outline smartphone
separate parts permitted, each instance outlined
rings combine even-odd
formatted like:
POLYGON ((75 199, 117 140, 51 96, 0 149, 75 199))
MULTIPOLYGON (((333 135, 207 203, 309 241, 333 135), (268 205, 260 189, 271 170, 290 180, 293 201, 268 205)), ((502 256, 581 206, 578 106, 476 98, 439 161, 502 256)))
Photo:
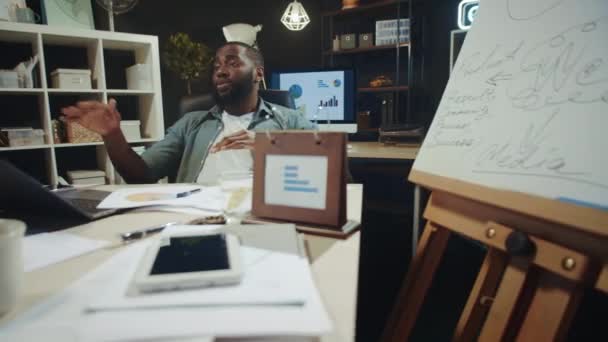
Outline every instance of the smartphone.
POLYGON ((237 237, 231 234, 219 233, 202 234, 198 233, 190 235, 185 234, 162 236, 149 247, 140 262, 135 278, 135 285, 142 292, 165 291, 210 286, 226 285, 239 283, 242 277, 241 260, 239 249, 240 244, 237 237))

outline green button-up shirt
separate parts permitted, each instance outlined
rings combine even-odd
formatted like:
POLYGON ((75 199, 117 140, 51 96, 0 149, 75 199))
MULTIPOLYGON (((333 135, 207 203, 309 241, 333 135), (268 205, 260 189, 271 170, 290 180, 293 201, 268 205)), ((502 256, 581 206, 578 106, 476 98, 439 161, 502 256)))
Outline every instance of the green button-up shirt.
MULTIPOLYGON (((142 157, 149 168, 152 176, 155 180, 177 173, 176 181, 180 183, 195 182, 202 168, 205 159, 212 144, 223 128, 223 124, 221 119, 222 109, 216 106, 208 111, 196 111, 187 114, 168 129, 164 139, 154 144, 143 153, 142 157)), ((281 106, 270 103, 261 99, 257 110, 254 114, 248 129, 254 131, 300 129, 312 129, 316 126, 305 118, 300 112, 281 106)))

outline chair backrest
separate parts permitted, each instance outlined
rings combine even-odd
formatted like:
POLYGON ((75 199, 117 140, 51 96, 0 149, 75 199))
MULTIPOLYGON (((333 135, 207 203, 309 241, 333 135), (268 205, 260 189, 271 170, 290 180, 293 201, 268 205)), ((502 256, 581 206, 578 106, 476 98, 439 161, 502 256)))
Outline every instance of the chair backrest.
POLYGON ((290 92, 285 90, 266 89, 266 90, 259 90, 259 96, 266 101, 272 103, 280 105, 292 109, 296 109, 295 101, 290 92))
MULTIPOLYGON (((179 107, 179 112, 181 116, 189 112, 200 110, 209 110, 216 104, 211 93, 207 93, 195 96, 185 97, 180 100, 179 107)), ((280 105, 288 108, 295 109, 295 102, 289 91, 268 89, 259 91, 259 96, 263 98, 265 101, 280 105)))
POLYGON ((179 104, 179 109, 180 117, 187 113, 200 110, 209 110, 216 104, 211 93, 201 94, 202 95, 190 96, 181 98, 179 104))

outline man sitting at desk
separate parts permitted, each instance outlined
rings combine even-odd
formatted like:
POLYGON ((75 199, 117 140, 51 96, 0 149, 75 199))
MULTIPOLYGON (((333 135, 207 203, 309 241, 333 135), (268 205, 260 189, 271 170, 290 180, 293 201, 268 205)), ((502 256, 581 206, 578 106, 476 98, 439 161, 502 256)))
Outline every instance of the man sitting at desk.
POLYGON ((208 111, 196 111, 187 114, 168 129, 166 137, 149 148, 140 156, 131 149, 120 129, 121 116, 116 107, 116 101, 112 98, 107 105, 96 101, 79 102, 74 106, 63 108, 64 120, 78 123, 87 128, 101 135, 113 165, 128 183, 151 183, 171 174, 177 170, 176 182, 188 182, 209 183, 217 181, 221 171, 251 171, 253 163, 251 152, 254 143, 252 131, 295 129, 311 129, 315 126, 299 113, 293 110, 266 102, 258 96, 259 84, 264 74, 264 64, 263 57, 259 51, 247 45, 236 42, 229 42, 218 49, 215 56, 212 75, 213 92, 217 105, 208 111))

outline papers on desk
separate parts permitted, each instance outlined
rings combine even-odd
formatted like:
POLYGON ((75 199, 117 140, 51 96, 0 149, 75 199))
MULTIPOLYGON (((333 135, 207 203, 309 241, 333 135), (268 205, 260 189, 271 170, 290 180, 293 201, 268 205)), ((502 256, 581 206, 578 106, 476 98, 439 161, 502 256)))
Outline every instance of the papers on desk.
POLYGON ((24 270, 27 272, 69 259, 101 248, 109 244, 109 242, 80 237, 69 233, 59 232, 53 233, 44 233, 28 236, 24 238, 23 250, 24 260, 24 270))
MULTIPOLYGON (((43 332, 55 328, 71 336, 76 336, 76 341, 116 341, 152 339, 157 340, 212 336, 221 337, 265 336, 317 336, 330 332, 331 324, 312 279, 309 266, 299 254, 300 243, 293 226, 289 229, 267 226, 268 229, 253 227, 242 229, 243 248, 251 251, 244 253, 247 283, 240 284, 255 289, 249 296, 269 297, 279 294, 286 300, 289 293, 300 301, 300 305, 276 305, 269 303, 254 305, 252 300, 248 303, 244 302, 246 296, 226 287, 225 293, 215 293, 224 298, 222 305, 204 305, 202 298, 207 297, 207 304, 215 300, 201 292, 197 305, 182 306, 178 305, 160 308, 152 307, 90 312, 90 308, 103 304, 100 296, 115 304, 124 299, 124 291, 132 272, 131 267, 138 262, 137 258, 147 246, 147 240, 129 246, 62 292, 38 305, 0 329, 0 340, 7 336, 17 336, 21 333, 41 331, 40 337, 31 340, 45 340, 43 332), (270 275, 267 268, 280 266, 274 272, 274 280, 279 286, 263 291, 263 278, 270 275), (282 246, 274 245, 263 251, 257 249, 272 240, 282 241, 282 246), (227 298, 229 291, 233 291, 230 295, 240 296, 239 301, 227 298), (298 287, 297 295, 293 290, 281 287, 298 287), (290 240, 295 244, 288 246, 290 240), (256 273, 260 273, 256 280, 256 273)), ((227 231, 237 228, 225 227, 227 231)), ((268 286, 273 282, 268 278, 268 286)))
POLYGON ((105 209, 142 208, 138 210, 167 211, 190 213, 202 215, 213 215, 222 212, 233 215, 242 215, 251 211, 252 196, 251 192, 253 179, 251 178, 235 179, 223 181, 217 186, 205 186, 179 185, 131 188, 114 191, 99 204, 98 208, 105 209))
MULTIPOLYGON (((243 278, 239 284, 234 286, 222 286, 179 291, 173 291, 149 294, 140 294, 132 285, 132 277, 145 251, 146 246, 140 244, 129 251, 128 257, 124 257, 123 269, 112 282, 106 284, 106 292, 100 294, 87 306, 87 310, 92 311, 124 310, 131 309, 184 307, 268 305, 285 305, 302 306, 305 302, 307 289, 304 284, 308 276, 308 261, 298 253, 292 254, 274 252, 269 250, 246 246, 240 248, 244 272, 243 278)), ((222 226, 170 226, 162 234, 185 232, 190 233, 204 232, 217 229, 222 226)))
POLYGON ((103 200, 97 207, 101 209, 114 209, 135 208, 149 206, 182 206, 214 211, 220 211, 225 209, 229 196, 218 187, 204 187, 188 185, 176 185, 172 186, 141 187, 122 189, 114 191, 103 200))
POLYGON ((193 207, 177 206, 158 205, 156 206, 148 206, 134 209, 130 212, 169 212, 185 214, 190 215, 194 215, 202 217, 205 216, 218 215, 222 213, 222 211, 214 210, 207 210, 193 207))

